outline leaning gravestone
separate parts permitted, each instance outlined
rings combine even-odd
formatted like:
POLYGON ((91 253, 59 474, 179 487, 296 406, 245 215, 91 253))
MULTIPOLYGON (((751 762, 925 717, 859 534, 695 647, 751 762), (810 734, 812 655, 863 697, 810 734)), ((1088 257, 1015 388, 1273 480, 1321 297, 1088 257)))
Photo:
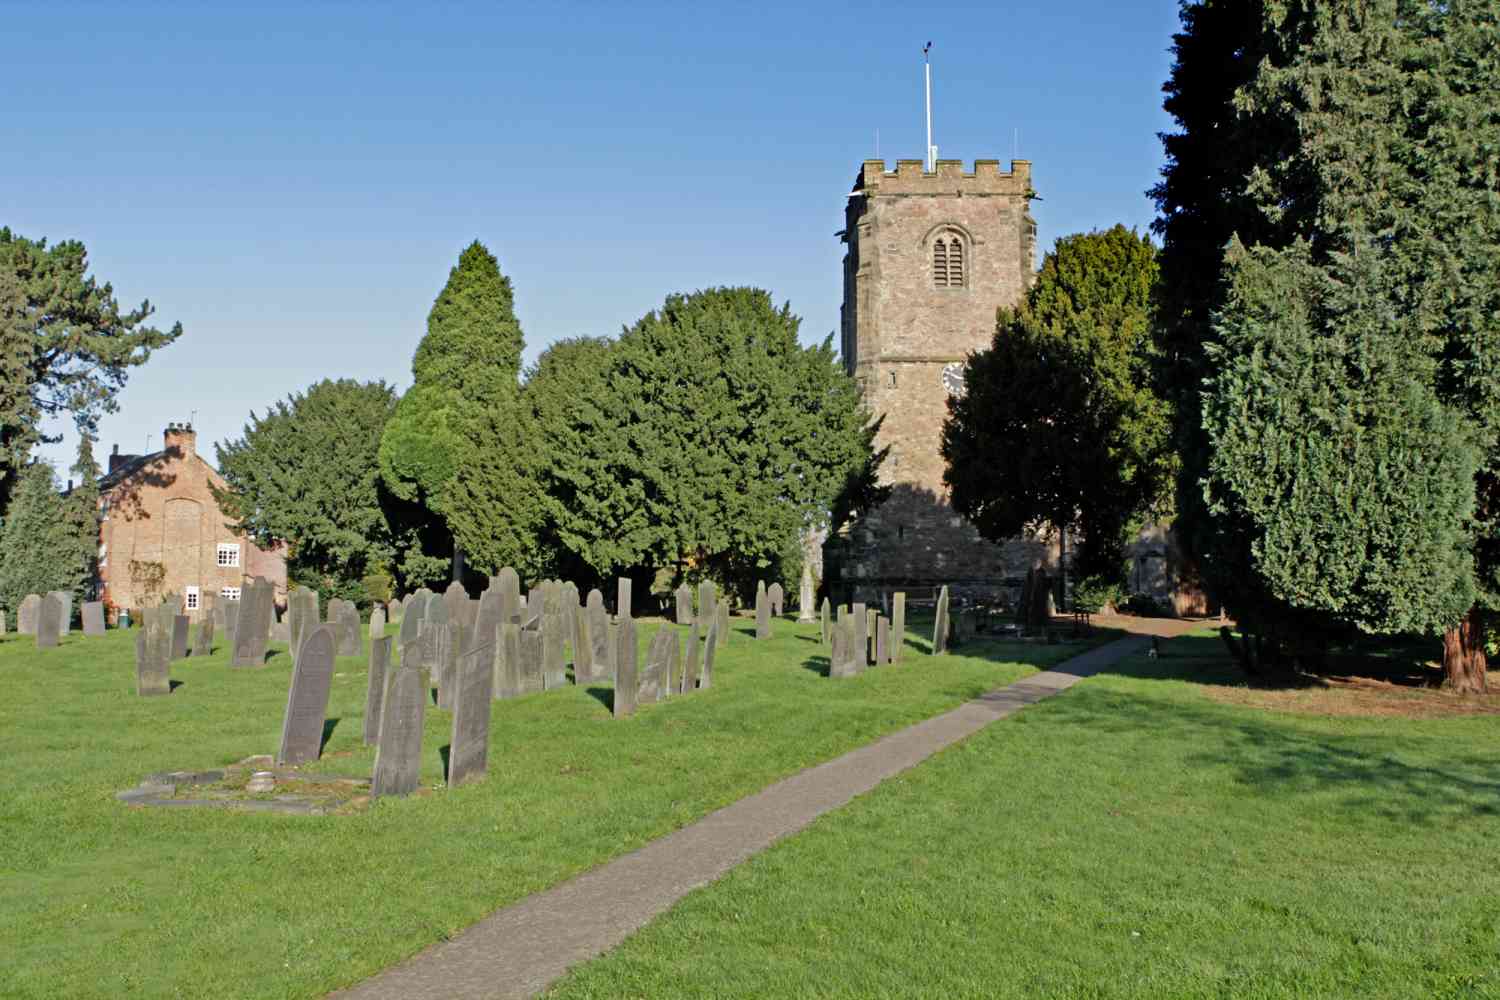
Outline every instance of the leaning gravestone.
POLYGON ((932 653, 936 655, 946 653, 949 635, 949 597, 948 588, 945 584, 941 590, 936 607, 932 645, 932 653))
POLYGON ((536 693, 545 689, 543 665, 543 639, 540 630, 523 628, 520 632, 519 641, 519 656, 522 687, 523 693, 536 693))
POLYGON ((767 596, 771 615, 778 617, 784 614, 784 590, 779 581, 771 584, 767 591, 767 596))
POLYGON ((36 632, 36 648, 48 648, 57 646, 62 630, 63 603, 55 593, 50 593, 42 599, 36 632))
MULTIPOLYGON (((99 601, 90 601, 82 604, 81 611, 83 635, 90 637, 104 636, 106 629, 103 603, 99 601)), ((2 634, 4 628, 0 628, 2 634)))
POLYGON ((72 592, 60 591, 52 591, 49 596, 55 596, 59 603, 61 618, 59 629, 59 635, 67 635, 71 632, 72 592))
POLYGON ((484 776, 486 772, 492 695, 492 664, 494 645, 492 641, 478 644, 458 659, 454 681, 453 712, 447 780, 448 787, 452 788, 484 776))
POLYGON ((38 594, 28 594, 22 601, 18 610, 17 629, 19 634, 26 635, 36 635, 42 599, 38 594))
POLYGON ((363 729, 363 738, 366 745, 378 745, 379 728, 392 648, 392 638, 383 636, 371 640, 367 676, 367 693, 363 729))
POLYGON ((675 622, 680 625, 687 625, 693 620, 692 591, 685 582, 675 592, 675 622))
POLYGON ((137 691, 139 696, 166 695, 170 693, 170 662, 172 609, 163 607, 144 610, 141 630, 137 637, 137 691))
POLYGON ((891 627, 891 664, 900 663, 905 634, 906 602, 906 596, 904 592, 896 592, 893 598, 893 605, 891 627))
POLYGON ((560 613, 544 614, 541 622, 543 687, 546 691, 565 686, 567 682, 564 649, 563 617, 560 613))
POLYGON ((409 666, 407 650, 402 650, 402 666, 391 676, 384 692, 377 748, 370 794, 376 798, 387 795, 404 796, 416 791, 420 778, 420 761, 424 714, 429 683, 424 670, 409 666))
POLYGON ((704 645, 701 672, 698 679, 698 686, 700 690, 709 688, 711 684, 716 649, 719 644, 718 637, 719 623, 716 621, 710 625, 704 645))
POLYGON ((212 616, 204 616, 198 624, 192 649, 192 657, 197 658, 206 657, 212 654, 214 630, 214 621, 212 616))
POLYGON ((666 654, 661 698, 665 699, 676 691, 680 691, 682 670, 680 641, 675 629, 663 628, 668 637, 665 644, 666 654))
POLYGON ((696 620, 692 625, 689 632, 680 689, 681 693, 688 693, 696 690, 698 680, 700 649, 700 633, 699 624, 696 620))
POLYGON ((320 753, 333 672, 335 639, 332 626, 320 625, 304 640, 300 656, 294 666, 285 715, 281 743, 276 759, 279 765, 293 765, 317 759, 320 753))
POLYGON ((525 692, 520 650, 521 636, 521 627, 514 623, 502 623, 498 630, 498 640, 493 661, 493 696, 497 699, 508 699, 518 697, 525 692))
MULTIPOLYGON (((613 714, 615 718, 623 718, 635 714, 638 677, 637 665, 638 653, 635 621, 628 617, 622 617, 618 623, 615 660, 615 677, 613 697, 613 714)), ((622 579, 621 583, 624 595, 628 601, 628 581, 622 579)))
POLYGON ((171 657, 174 661, 186 658, 188 654, 188 647, 190 619, 188 615, 173 615, 171 657))

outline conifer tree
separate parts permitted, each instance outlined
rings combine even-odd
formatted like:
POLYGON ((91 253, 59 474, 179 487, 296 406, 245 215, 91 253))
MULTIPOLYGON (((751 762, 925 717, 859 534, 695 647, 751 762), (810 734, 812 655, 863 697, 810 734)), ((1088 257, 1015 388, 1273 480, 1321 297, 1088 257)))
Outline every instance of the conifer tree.
POLYGON ((77 554, 83 579, 83 592, 80 596, 91 596, 97 576, 99 535, 99 480, 101 471, 93 455, 92 438, 88 433, 81 433, 76 460, 70 470, 74 485, 67 498, 68 520, 74 534, 77 554))
POLYGON ((28 593, 43 595, 51 591, 65 591, 73 594, 76 602, 83 590, 84 578, 82 562, 78 557, 78 534, 70 520, 66 502, 58 491, 52 467, 39 460, 24 468, 18 478, 0 535, 0 604, 13 612, 28 593))
POLYGON ((379 456, 382 479, 392 494, 426 512, 449 529, 448 537, 408 541, 410 547, 401 553, 401 572, 409 586, 438 582, 446 576, 454 555, 450 517, 454 509, 451 487, 458 469, 474 462, 480 436, 493 419, 490 409, 513 407, 517 393, 523 334, 514 313, 511 283, 500 271, 496 258, 477 240, 463 251, 429 314, 426 333, 413 356, 413 384, 403 396, 382 437, 379 456))

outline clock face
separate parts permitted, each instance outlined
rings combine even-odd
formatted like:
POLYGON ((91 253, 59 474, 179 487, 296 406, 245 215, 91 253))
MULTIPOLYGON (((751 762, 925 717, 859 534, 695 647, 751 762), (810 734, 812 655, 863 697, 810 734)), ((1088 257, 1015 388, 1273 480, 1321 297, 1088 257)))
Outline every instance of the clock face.
POLYGON ((945 366, 943 370, 943 386, 950 396, 962 396, 965 391, 965 364, 958 362, 954 362, 945 366))

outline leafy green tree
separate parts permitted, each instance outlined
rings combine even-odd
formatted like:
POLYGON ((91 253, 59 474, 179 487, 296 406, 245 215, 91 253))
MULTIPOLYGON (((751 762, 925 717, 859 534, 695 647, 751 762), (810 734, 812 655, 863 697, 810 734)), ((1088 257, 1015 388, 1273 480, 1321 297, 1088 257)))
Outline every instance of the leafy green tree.
POLYGON ((99 536, 99 482, 101 470, 93 456, 93 439, 86 433, 80 435, 77 457, 70 470, 74 483, 66 501, 68 521, 73 533, 84 580, 84 596, 91 596, 97 575, 99 536))
POLYGON ((539 421, 538 441, 549 441, 547 531, 563 550, 604 577, 624 572, 649 584, 660 569, 704 573, 743 590, 776 563, 807 527, 864 502, 875 492, 869 417, 828 343, 804 349, 797 341, 799 322, 787 306, 777 309, 766 292, 749 288, 719 288, 673 296, 622 333, 613 347, 583 343, 562 352, 556 372, 540 367, 527 389, 539 421), (564 369, 580 373, 572 379, 589 388, 569 404, 564 369))
POLYGON ((116 398, 131 368, 145 363, 154 351, 175 341, 181 333, 180 324, 165 332, 144 324, 154 311, 149 302, 122 313, 108 282, 101 285, 89 275, 86 251, 82 243, 68 240, 49 247, 46 240, 33 241, 0 227, 0 504, 8 497, 14 473, 24 465, 34 444, 52 439, 42 433, 43 420, 68 413, 82 433, 93 434, 99 415, 116 410, 116 398))
POLYGON ((68 504, 58 491, 52 467, 44 462, 35 462, 22 469, 0 532, 0 603, 13 613, 27 594, 43 595, 54 590, 72 593, 76 603, 83 593, 85 582, 84 564, 79 554, 77 532, 69 517, 68 504))
MULTIPOLYGON (((1178 138, 1207 157, 1170 157, 1158 195, 1164 239, 1163 284, 1179 305, 1163 325, 1164 374, 1179 387, 1178 431, 1184 457, 1179 496, 1204 575, 1259 645, 1303 611, 1324 612, 1332 623, 1374 632, 1419 628, 1443 631, 1448 683, 1460 690, 1483 689, 1482 611, 1495 606, 1497 541, 1492 498, 1500 416, 1500 373, 1494 364, 1500 327, 1500 215, 1495 198, 1500 119, 1492 99, 1500 80, 1492 49, 1499 34, 1493 5, 1461 1, 1437 5, 1401 0, 1302 2, 1259 9, 1244 25, 1237 52, 1249 53, 1244 78, 1226 88, 1223 72, 1188 58, 1201 42, 1222 53, 1233 37, 1180 39, 1168 104, 1185 130, 1178 138), (1222 239, 1216 252, 1192 236, 1196 219, 1223 218, 1226 195, 1239 213, 1211 231, 1222 239), (1296 421, 1341 437, 1331 442, 1295 441, 1296 421), (1306 364, 1330 382, 1317 388, 1276 364, 1306 364), (1452 494, 1459 479, 1469 484, 1462 502, 1452 494), (1201 407, 1192 399, 1211 376, 1201 407)), ((1188 35, 1232 4, 1202 3, 1185 7, 1188 35)))
MULTIPOLYGON (((517 398, 523 332, 514 315, 512 284, 500 271, 496 258, 477 240, 463 251, 429 314, 427 332, 413 356, 413 385, 403 396, 380 444, 379 461, 383 480, 396 498, 420 506, 446 525, 453 503, 451 488, 459 468, 476 461, 476 438, 496 418, 491 409, 504 412, 517 398)), ((429 531, 405 540, 400 555, 402 574, 411 586, 441 581, 454 557, 452 536, 429 531)))
POLYGON ((998 541, 1049 525, 1082 535, 1074 566, 1085 576, 1119 577, 1127 528, 1163 498, 1171 471, 1168 409, 1150 386, 1151 340, 1149 305, 1156 272, 1155 254, 1148 239, 1117 225, 1108 231, 1063 237, 1046 257, 1040 274, 1020 307, 1000 310, 992 346, 968 360, 965 394, 951 399, 941 445, 954 508, 974 523, 984 537, 998 541))
POLYGON ((388 570, 406 525, 401 519, 409 508, 388 496, 382 484, 377 456, 385 429, 398 405, 395 390, 383 382, 362 383, 351 380, 324 380, 273 404, 261 417, 252 412, 240 438, 216 447, 218 466, 228 488, 216 491, 221 508, 262 548, 286 540, 290 577, 330 595, 365 601, 362 577, 388 570))

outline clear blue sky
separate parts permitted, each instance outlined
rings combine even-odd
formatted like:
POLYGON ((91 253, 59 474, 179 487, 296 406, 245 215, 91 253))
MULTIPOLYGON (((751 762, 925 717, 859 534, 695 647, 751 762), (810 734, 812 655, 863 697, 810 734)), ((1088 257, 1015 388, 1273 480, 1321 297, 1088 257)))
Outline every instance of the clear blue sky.
MULTIPOLYGON (((1121 223, 1145 228, 1154 212, 1144 193, 1160 169, 1161 94, 1178 7, 1173 0, 1076 0, 1060 3, 743 5, 430 3, 254 4, 59 3, 0 5, 7 42, 0 102, 0 222, 25 235, 84 240, 96 275, 112 282, 125 306, 149 296, 164 327, 181 320, 185 336, 132 375, 118 413, 102 421, 100 453, 158 448, 164 423, 196 416, 200 450, 239 433, 250 412, 324 377, 382 378, 404 388, 427 311, 462 247, 477 237, 496 254, 513 282, 529 360, 554 338, 615 333, 673 292, 727 283, 764 286, 802 317, 804 340, 822 339, 839 321, 842 209, 861 160, 879 151, 887 161, 923 156, 921 44, 933 40, 935 142, 943 158, 1011 158, 1017 130, 1020 157, 1032 160, 1042 248, 1062 234, 1121 223)), ((65 476, 77 439, 47 449, 65 476)))

